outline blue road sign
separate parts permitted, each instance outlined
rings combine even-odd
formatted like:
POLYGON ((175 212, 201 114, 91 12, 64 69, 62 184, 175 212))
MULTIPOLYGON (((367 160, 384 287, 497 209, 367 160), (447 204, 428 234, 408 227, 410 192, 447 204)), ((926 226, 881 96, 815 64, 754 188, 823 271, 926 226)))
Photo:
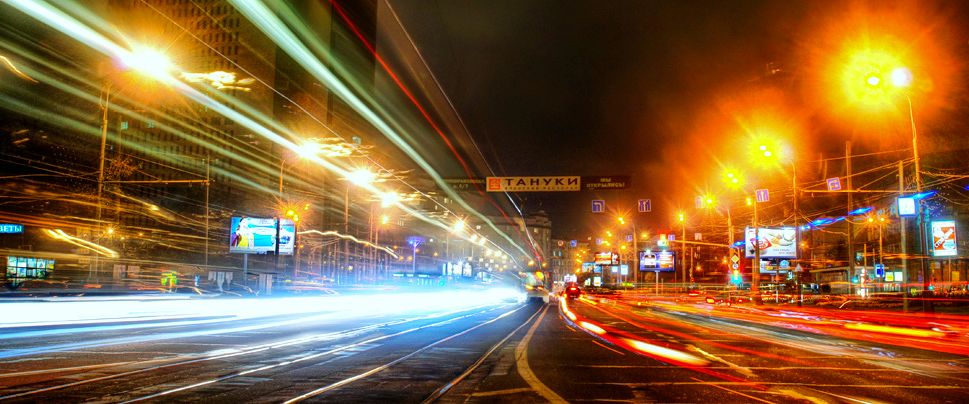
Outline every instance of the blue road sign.
POLYGON ((640 213, 644 213, 651 212, 651 199, 639 199, 638 202, 638 210, 640 213))
POLYGON ((570 243, 570 247, 575 248, 577 247, 577 240, 571 240, 570 243))
POLYGON ((829 191, 839 191, 842 189, 839 177, 833 177, 835 178, 830 178, 826 179, 827 187, 829 191))
POLYGON ((602 245, 603 241, 601 238, 596 238, 595 240, 595 244, 598 245, 602 245))
POLYGON ((603 213, 605 210, 605 201, 603 200, 592 200, 592 212, 595 213, 603 213))
POLYGON ((760 203, 767 202, 769 201, 769 193, 768 189, 759 189, 755 190, 756 201, 760 203))
POLYGON ((626 242, 632 242, 633 240, 634 239, 632 234, 627 234, 625 238, 626 242))

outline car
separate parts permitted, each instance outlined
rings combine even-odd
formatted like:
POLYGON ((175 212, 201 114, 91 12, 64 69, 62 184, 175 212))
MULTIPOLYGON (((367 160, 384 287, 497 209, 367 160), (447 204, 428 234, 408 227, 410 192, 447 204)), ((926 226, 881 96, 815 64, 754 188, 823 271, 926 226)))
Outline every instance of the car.
POLYGON ((568 298, 578 298, 581 294, 581 290, 576 283, 570 283, 565 286, 563 291, 563 295, 568 298))
POLYGON ((544 302, 548 300, 548 292, 544 285, 539 284, 537 285, 529 285, 525 284, 525 296, 528 301, 535 302, 544 302))

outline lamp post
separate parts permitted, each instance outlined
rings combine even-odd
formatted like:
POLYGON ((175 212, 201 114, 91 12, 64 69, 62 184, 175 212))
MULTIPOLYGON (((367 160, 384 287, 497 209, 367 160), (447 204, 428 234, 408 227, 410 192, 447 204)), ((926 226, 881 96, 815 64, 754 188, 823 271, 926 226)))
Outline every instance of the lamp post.
MULTIPOLYGON (((631 221, 630 225, 632 230, 633 254, 632 264, 630 265, 630 269, 633 274, 633 282, 634 284, 638 282, 639 258, 638 241, 639 235, 635 223, 631 221)), ((627 220, 622 216, 618 216, 617 220, 621 225, 625 225, 627 220)))
MULTIPOLYGON (((130 70, 150 78, 161 78, 167 76, 174 66, 163 53, 147 48, 138 48, 119 56, 125 70, 130 70)), ((105 156, 109 122, 108 117, 112 88, 110 81, 106 81, 102 88, 99 105, 101 110, 101 135, 99 151, 99 162, 97 186, 96 221, 97 241, 100 245, 102 235, 103 193, 105 178, 105 156)), ((95 282, 99 281, 100 266, 99 255, 95 253, 94 262, 94 267, 89 270, 89 278, 93 275, 95 282)))
MULTIPOLYGON (((871 68, 872 72, 865 77, 865 83, 870 89, 880 90, 886 81, 890 82, 891 86, 899 90, 904 90, 910 86, 913 80, 913 74, 909 69, 903 66, 893 66, 887 80, 879 74, 880 69, 871 68)), ((922 278, 922 292, 924 298, 929 292, 929 276, 926 259, 926 239, 924 217, 924 206, 920 197, 916 202, 918 237, 919 245, 916 251, 919 255, 920 271, 922 278)), ((923 191, 923 185, 921 174, 920 156, 918 146, 918 133, 914 115, 913 103, 910 95, 903 91, 902 94, 905 98, 908 109, 914 165, 914 173, 916 185, 916 192, 920 195, 923 191)), ((931 310, 930 302, 923 298, 923 310, 931 310)), ((906 278, 909 272, 905 267, 906 278)))

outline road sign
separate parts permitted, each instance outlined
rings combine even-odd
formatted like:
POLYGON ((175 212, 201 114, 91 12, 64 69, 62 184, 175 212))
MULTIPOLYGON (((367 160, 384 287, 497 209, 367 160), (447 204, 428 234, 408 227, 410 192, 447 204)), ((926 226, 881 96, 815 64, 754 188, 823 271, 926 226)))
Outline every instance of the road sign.
POLYGON ((633 240, 634 239, 632 234, 627 234, 625 238, 626 242, 632 242, 633 240))
POLYGON ((827 187, 829 191, 839 191, 842 189, 839 177, 833 177, 835 178, 830 178, 826 179, 827 187))
POLYGON ((694 234, 694 240, 697 241, 702 241, 702 233, 696 232, 694 234))
POLYGON ((577 240, 571 240, 570 243, 570 247, 575 248, 577 247, 577 240))
POLYGON ((769 200, 769 190, 767 189, 759 189, 755 190, 756 201, 759 203, 768 202, 769 200))
POLYGON ((731 261, 736 264, 737 263, 740 261, 739 255, 738 255, 734 253, 734 254, 731 255, 731 261))
POLYGON ((700 209, 702 209, 704 205, 704 198, 701 196, 696 196, 695 199, 695 208, 700 209))
POLYGON ((638 210, 640 213, 644 213, 651 212, 651 199, 639 199, 638 202, 638 210))
POLYGON ((595 244, 598 245, 602 245, 603 241, 601 238, 596 238, 595 240, 595 244))
POLYGON ((603 200, 593 200, 592 203, 592 212, 595 213, 603 213, 605 210, 605 201, 603 200))
POLYGON ((735 262, 731 264, 731 268, 735 270, 739 269, 739 264, 735 262))

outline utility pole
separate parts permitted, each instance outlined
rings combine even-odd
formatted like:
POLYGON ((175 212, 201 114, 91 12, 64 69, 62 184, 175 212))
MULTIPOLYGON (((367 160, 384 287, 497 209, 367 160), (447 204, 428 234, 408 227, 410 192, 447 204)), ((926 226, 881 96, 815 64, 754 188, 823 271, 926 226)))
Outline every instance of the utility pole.
MULTIPOLYGON (((902 294, 903 298, 903 311, 907 313, 909 308, 908 293, 906 289, 906 285, 911 277, 911 275, 908 270, 907 261, 907 228, 905 216, 899 215, 900 229, 900 243, 901 263, 903 278, 901 281, 902 294)), ((902 161, 898 161, 899 195, 901 196, 905 194, 904 175, 904 165, 902 161)))
MULTIPOLYGON (((852 292, 852 281, 855 271, 854 234, 853 224, 849 218, 846 222, 848 230, 847 242, 848 260, 847 281, 849 296, 852 292)), ((847 194, 847 204, 849 212, 853 210, 853 193, 849 191, 853 190, 852 183, 851 150, 851 141, 846 141, 845 148, 846 170, 846 178, 847 194)))

